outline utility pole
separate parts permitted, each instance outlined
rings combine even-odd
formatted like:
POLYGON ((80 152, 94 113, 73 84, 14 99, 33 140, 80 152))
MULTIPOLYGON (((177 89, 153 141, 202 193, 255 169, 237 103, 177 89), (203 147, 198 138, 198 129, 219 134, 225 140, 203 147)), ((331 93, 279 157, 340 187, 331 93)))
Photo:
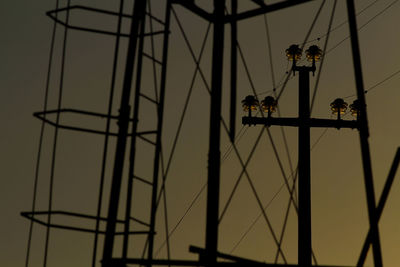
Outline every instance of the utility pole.
POLYGON ((221 124, 220 120, 221 116, 222 90, 223 61, 224 43, 224 24, 225 0, 214 0, 214 10, 213 19, 214 23, 213 34, 213 48, 211 94, 210 129, 209 149, 208 168, 207 204, 206 232, 205 255, 205 261, 208 267, 215 266, 217 259, 218 235, 219 205, 220 183, 220 144, 221 124))
POLYGON ((299 74, 299 87, 298 114, 298 118, 275 118, 270 115, 276 110, 277 102, 273 97, 268 96, 261 102, 261 106, 267 114, 267 117, 257 117, 252 116, 251 111, 256 110, 259 103, 257 99, 253 96, 248 96, 242 101, 245 111, 249 111, 248 116, 242 117, 242 123, 246 125, 260 125, 269 126, 274 125, 298 127, 298 176, 299 174, 298 189, 299 198, 298 207, 298 266, 307 267, 312 266, 312 242, 311 219, 311 189, 310 144, 310 127, 339 128, 359 128, 359 124, 358 120, 342 120, 340 116, 347 110, 347 104, 341 99, 336 99, 331 105, 333 113, 337 115, 337 119, 322 119, 310 118, 310 72, 314 73, 316 69, 315 64, 322 56, 322 51, 316 46, 312 46, 306 51, 308 60, 312 62, 312 66, 296 66, 296 62, 301 58, 302 50, 296 45, 292 45, 286 52, 288 59, 293 61, 292 71, 299 74))
POLYGON ((299 178, 298 186, 299 200, 298 207, 299 211, 298 218, 298 262, 300 266, 311 266, 312 245, 311 244, 311 188, 310 153, 310 126, 307 124, 310 117, 309 92, 309 71, 315 71, 315 68, 303 66, 301 67, 297 67, 293 70, 299 72, 299 94, 298 113, 299 117, 298 138, 298 172, 299 178))
POLYGON ((129 102, 131 93, 132 79, 138 39, 138 34, 140 26, 144 19, 146 10, 146 0, 135 1, 129 39, 129 45, 126 63, 123 87, 118 122, 119 128, 116 148, 112 182, 111 189, 108 212, 106 229, 103 252, 103 267, 108 267, 112 265, 108 262, 112 259, 114 243, 118 211, 121 187, 125 157, 126 146, 128 135, 129 117, 130 109, 129 102))

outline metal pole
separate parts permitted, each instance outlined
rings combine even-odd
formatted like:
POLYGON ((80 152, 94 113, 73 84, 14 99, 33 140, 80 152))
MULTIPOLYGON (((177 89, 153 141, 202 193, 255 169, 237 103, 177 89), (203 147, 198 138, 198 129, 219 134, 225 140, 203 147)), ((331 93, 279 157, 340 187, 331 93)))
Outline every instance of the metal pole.
MULTIPOLYGON (((230 129, 229 133, 231 142, 233 143, 235 138, 235 125, 236 119, 237 85, 237 21, 233 20, 231 23, 231 78, 230 82, 231 87, 230 112, 230 129)), ((238 2, 237 0, 232 0, 231 5, 231 13, 233 17, 237 14, 238 2)))
POLYGON ((132 19, 130 33, 128 50, 125 71, 123 87, 118 121, 119 129, 116 147, 115 158, 111 188, 105 237, 103 251, 103 267, 109 266, 111 265, 106 262, 112 258, 114 243, 115 231, 118 212, 119 201, 124 163, 129 121, 129 112, 130 108, 129 104, 135 58, 139 27, 140 24, 143 20, 145 14, 146 0, 137 0, 135 2, 132 19))
POLYGON ((220 174, 220 135, 221 131, 220 127, 221 109, 222 82, 223 68, 224 36, 224 18, 225 0, 214 0, 214 12, 213 17, 214 21, 213 44, 212 74, 211 91, 210 131, 208 167, 207 205, 206 234, 206 242, 205 246, 206 250, 205 261, 207 266, 215 266, 217 258, 218 227, 219 209, 220 174))
POLYGON ((382 267, 382 258, 379 233, 377 221, 375 196, 374 191, 373 178, 369 146, 368 137, 369 137, 367 116, 366 109, 366 102, 364 92, 364 88, 362 75, 361 60, 358 41, 357 28, 355 16, 354 0, 347 0, 347 7, 351 41, 353 56, 353 60, 358 100, 360 104, 360 114, 359 118, 360 124, 360 128, 359 132, 361 148, 364 173, 364 180, 366 192, 368 211, 372 244, 375 267, 382 267))
POLYGON ((134 176, 135 170, 136 146, 136 135, 138 126, 139 116, 139 108, 141 88, 142 67, 143 59, 143 54, 145 23, 145 17, 144 17, 141 24, 139 34, 140 32, 138 51, 138 56, 136 70, 136 79, 134 100, 133 111, 132 132, 129 163, 128 178, 127 192, 125 214, 124 232, 122 253, 122 257, 126 258, 128 253, 129 235, 131 218, 133 183, 134 176))
MULTIPOLYGON (((395 176, 399 165, 400 163, 400 148, 398 148, 385 183, 377 208, 377 217, 378 223, 383 211, 387 198, 388 198, 390 190, 394 181, 395 176)), ((369 231, 363 246, 359 259, 357 263, 357 267, 361 267, 364 266, 364 263, 366 259, 369 247, 371 243, 371 231, 369 231)))
POLYGON ((154 245, 155 225, 157 205, 158 186, 158 182, 160 162, 160 158, 162 146, 162 134, 163 118, 164 104, 166 83, 167 75, 167 61, 168 51, 169 35, 169 31, 171 8, 171 1, 167 0, 165 20, 164 33, 163 49, 162 62, 161 81, 160 86, 160 97, 158 105, 157 116, 158 116, 156 144, 154 162, 152 193, 151 207, 149 241, 148 256, 149 263, 147 266, 151 267, 152 265, 154 245))
POLYGON ((309 100, 309 69, 306 67, 299 67, 299 115, 298 166, 299 179, 298 183, 299 189, 299 202, 298 225, 298 266, 307 267, 311 266, 311 257, 312 253, 311 242, 311 194, 310 171, 310 127, 307 122, 310 117, 309 100))

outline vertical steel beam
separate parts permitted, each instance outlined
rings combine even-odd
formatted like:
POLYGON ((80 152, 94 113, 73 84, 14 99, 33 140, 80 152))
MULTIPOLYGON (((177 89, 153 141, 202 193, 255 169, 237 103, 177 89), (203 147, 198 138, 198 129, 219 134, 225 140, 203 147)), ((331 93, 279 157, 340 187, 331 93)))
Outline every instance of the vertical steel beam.
POLYGON ((138 56, 136 70, 136 79, 134 99, 133 110, 132 134, 130 152, 128 178, 127 192, 125 214, 124 232, 122 253, 122 257, 126 259, 128 252, 130 224, 131 218, 133 183, 135 167, 136 149, 136 135, 138 126, 139 116, 139 109, 141 89, 142 66, 143 58, 143 53, 145 25, 146 18, 144 16, 140 26, 139 37, 138 56))
POLYGON ((132 80, 136 51, 138 37, 139 27, 144 18, 146 9, 146 0, 136 0, 134 6, 133 15, 131 25, 129 41, 123 85, 118 122, 119 128, 116 147, 115 157, 109 204, 105 237, 103 251, 103 266, 110 266, 108 261, 112 258, 114 243, 115 232, 121 187, 125 157, 125 153, 128 134, 129 117, 130 109, 129 103, 131 91, 132 80))
POLYGON ((169 40, 169 32, 171 9, 171 1, 167 0, 164 30, 163 52, 162 57, 162 67, 161 74, 160 91, 160 95, 159 102, 157 108, 157 114, 158 118, 157 125, 157 129, 156 144, 154 162, 152 196, 151 203, 150 226, 149 239, 148 256, 149 264, 146 266, 152 266, 151 262, 153 258, 155 227, 156 214, 157 206, 158 184, 159 170, 161 157, 160 157, 162 149, 162 135, 163 117, 165 94, 167 71, 168 46, 169 40))
POLYGON ((298 152, 299 196, 298 230, 298 266, 307 267, 311 266, 311 257, 312 253, 311 242, 311 189, 310 174, 311 176, 310 167, 310 127, 307 122, 310 117, 309 92, 309 69, 306 67, 299 67, 299 108, 298 152))
MULTIPOLYGON (((396 153, 392 164, 383 189, 382 194, 378 203, 377 210, 377 219, 379 222, 379 220, 381 216, 392 185, 400 162, 400 148, 398 148, 396 153)), ((371 239, 371 231, 369 231, 366 239, 363 246, 359 259, 357 263, 357 267, 361 267, 363 266, 367 256, 368 250, 372 240, 371 239)))
POLYGON ((210 126, 210 131, 208 163, 207 207, 206 230, 206 242, 205 246, 206 250, 205 258, 207 266, 214 266, 217 258, 218 236, 219 203, 220 183, 220 139, 221 129, 220 124, 221 112, 222 90, 223 64, 224 42, 224 18, 225 0, 214 0, 214 7, 213 20, 214 24, 213 31, 213 41, 211 95, 210 126))
MULTIPOLYGON (((231 142, 233 143, 235 138, 236 111, 237 97, 237 21, 232 19, 231 23, 231 74, 230 81, 231 85, 230 104, 230 129, 229 133, 231 142)), ((237 0, 231 0, 231 13, 234 17, 237 13, 238 4, 237 0)))
POLYGON ((359 47, 354 1, 352 0, 347 0, 347 7, 352 49, 357 95, 360 106, 360 114, 359 118, 360 124, 360 128, 359 132, 361 149, 364 174, 364 180, 366 192, 368 211, 371 236, 374 260, 375 267, 382 267, 382 258, 380 241, 378 224, 377 223, 376 206, 373 179, 369 146, 368 138, 369 136, 368 123, 366 109, 366 103, 364 91, 361 62, 359 47))

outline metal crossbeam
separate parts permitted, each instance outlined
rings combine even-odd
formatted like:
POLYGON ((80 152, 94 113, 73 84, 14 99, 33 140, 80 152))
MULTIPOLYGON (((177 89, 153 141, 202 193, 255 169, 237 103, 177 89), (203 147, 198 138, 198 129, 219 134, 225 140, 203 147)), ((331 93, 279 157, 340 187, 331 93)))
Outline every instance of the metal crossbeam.
POLYGON ((305 3, 309 2, 314 0, 287 0, 285 1, 284 1, 269 5, 265 5, 259 8, 253 9, 254 10, 245 11, 236 15, 227 15, 225 18, 226 22, 231 22, 229 21, 235 20, 237 21, 246 19, 271 12, 277 11, 286 8, 305 3))
MULTIPOLYGON (((154 259, 150 261, 146 259, 138 258, 130 258, 124 259, 118 258, 114 258, 106 262, 115 266, 124 266, 124 264, 128 264, 147 265, 151 264, 154 266, 206 266, 206 263, 204 261, 188 260, 177 260, 173 259, 169 260, 165 259, 154 259)), ((246 267, 301 267, 296 264, 273 264, 257 262, 250 262, 245 264, 246 267)), ((244 266, 242 262, 233 262, 222 261, 216 262, 213 266, 218 267, 216 266, 227 267, 233 267, 244 266)), ((326 265, 317 265, 320 267, 351 267, 349 266, 326 265)), ((310 266, 316 266, 315 264, 310 266)))
POLYGON ((261 125, 272 126, 270 125, 288 126, 299 127, 300 123, 304 123, 305 125, 309 127, 331 128, 335 128, 339 129, 342 128, 359 129, 359 122, 355 120, 341 120, 327 119, 311 118, 307 120, 300 122, 300 118, 285 118, 279 117, 281 118, 273 117, 250 117, 246 116, 241 118, 244 125, 261 125))

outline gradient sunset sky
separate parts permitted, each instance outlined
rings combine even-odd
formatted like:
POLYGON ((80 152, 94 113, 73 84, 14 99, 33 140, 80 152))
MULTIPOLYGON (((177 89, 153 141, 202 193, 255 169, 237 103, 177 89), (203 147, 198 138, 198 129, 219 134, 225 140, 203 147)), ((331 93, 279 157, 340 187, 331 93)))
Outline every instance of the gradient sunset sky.
MULTIPOLYGON (((53 22, 44 12, 55 8, 56 1, 25 1, 4 1, 0 2, 1 54, 0 74, 1 162, 0 208, 1 212, 0 265, 10 267, 24 266, 30 222, 19 213, 31 210, 35 169, 41 123, 31 113, 43 110, 44 96, 53 22)), ((312 129, 311 144, 315 144, 311 152, 312 210, 313 249, 320 264, 355 265, 368 229, 368 220, 358 132, 350 129, 312 129)), ((359 37, 370 130, 370 140, 376 199, 380 195, 396 150, 400 143, 400 90, 400 4, 398 0, 356 0, 359 37)), ((271 42, 272 59, 269 55, 264 16, 260 16, 240 22, 238 31, 239 43, 251 76, 251 85, 242 61, 238 60, 237 147, 242 159, 246 160, 262 128, 241 126, 241 99, 252 93, 252 83, 260 99, 273 94, 275 80, 277 93, 290 67, 285 55, 286 47, 303 42, 322 1, 318 0, 266 15, 271 42), (272 60, 274 75, 270 65, 272 60)), ((172 230, 206 182, 209 129, 209 95, 201 77, 197 74, 188 108, 167 180, 168 231, 172 230)), ((106 113, 110 87, 115 38, 98 34, 69 30, 67 42, 62 107, 106 113)), ((96 215, 104 137, 92 134, 59 130, 54 186, 53 209, 96 215)), ((274 262, 277 249, 266 223, 260 215, 260 210, 247 180, 243 177, 236 193, 220 224, 219 251, 261 261, 274 262), (240 239, 254 222, 253 226, 245 237, 240 239)), ((350 104, 355 100, 355 85, 345 1, 338 0, 312 115, 318 118, 333 118, 329 104, 339 96, 350 104)), ((192 78, 196 68, 176 19, 172 16, 171 27, 163 143, 164 162, 168 160, 192 78)), ((264 132, 247 169, 264 206, 269 204, 266 212, 277 235, 281 232, 289 197, 268 133, 264 132)), ((48 266, 91 266, 93 235, 55 229, 51 230, 48 266)), ((196 255, 188 252, 188 245, 204 247, 206 190, 204 190, 170 238, 172 258, 196 259, 196 255)), ((397 175, 379 225, 385 267, 398 267, 400 260, 400 182, 397 175)), ((226 133, 222 129, 221 212, 242 169, 226 133)), ((37 195, 37 210, 47 210, 54 127, 47 125, 45 129, 37 195)), ((288 178, 297 165, 297 129, 285 128, 289 149, 287 155, 280 128, 271 126, 270 131, 288 178)), ((209 23, 179 6, 173 6, 197 57, 209 23)), ((51 75, 48 109, 56 108, 60 81, 62 46, 64 27, 57 25, 51 75)), ((71 13, 70 24, 114 31, 117 21, 115 17, 76 10, 71 13)), ((278 103, 281 116, 297 116, 298 75, 290 78, 278 103)), ((305 47, 315 44, 323 48, 334 1, 326 1, 305 47)), ((297 263, 297 217, 292 206, 282 248, 289 263, 297 263)), ((143 220, 148 220, 150 188, 138 183, 134 189, 133 212, 143 220)), ((45 227, 35 224, 29 267, 43 266, 45 227)), ((222 112, 225 121, 229 123, 229 29, 227 24, 224 63, 223 100, 222 112)), ((137 171, 139 176, 150 178, 153 158, 150 146, 139 143, 137 153, 137 171)), ((123 38, 121 42, 113 110, 114 116, 118 113, 128 38, 123 38)), ((105 120, 93 120, 83 116, 63 115, 61 120, 64 124, 104 130, 105 120)), ((156 257, 166 258, 164 212, 161 203, 157 219, 156 251, 161 247, 156 257)), ((110 140, 102 216, 106 216, 115 144, 115 138, 110 140)), ((212 29, 211 28, 200 65, 208 84, 211 78, 212 29)), ((154 125, 155 110, 151 104, 145 102, 141 107, 140 130, 150 130, 154 125)), ((145 61, 142 89, 150 96, 154 95, 153 72, 151 61, 145 61)), ((72 5, 85 5, 118 12, 119 1, 87 1, 71 1, 72 5)), ((94 222, 54 216, 54 222, 68 225, 94 227, 94 222)), ((164 0, 152 0, 151 7, 154 15, 163 19, 164 0)), ((133 239, 131 256, 140 254, 143 238, 133 239)), ((161 37, 154 37, 156 58, 161 58, 161 37)), ((257 7, 249 1, 239 0, 239 11, 257 7)), ((125 205, 126 174, 122 191, 120 215, 122 219, 125 205)), ((212 0, 196 0, 199 5, 211 12, 212 0)), ((133 0, 125 2, 124 12, 131 14, 133 0)), ((124 18, 122 32, 129 32, 129 20, 124 18)), ((145 51, 151 53, 151 40, 146 38, 145 51)), ((121 239, 117 239, 116 253, 119 257, 121 239)), ((101 255, 103 238, 100 238, 98 255, 101 255)), ((312 91, 317 75, 310 78, 312 91)), ((366 266, 372 266, 370 251, 366 266)), ((60 7, 66 6, 68 1, 60 1, 60 7)), ((112 130, 117 131, 117 125, 113 121, 112 130)), ((154 23, 154 28, 160 30, 160 24, 154 23)), ((348 113, 343 119, 354 119, 348 113)), ((59 13, 63 20, 66 13, 59 13)))

